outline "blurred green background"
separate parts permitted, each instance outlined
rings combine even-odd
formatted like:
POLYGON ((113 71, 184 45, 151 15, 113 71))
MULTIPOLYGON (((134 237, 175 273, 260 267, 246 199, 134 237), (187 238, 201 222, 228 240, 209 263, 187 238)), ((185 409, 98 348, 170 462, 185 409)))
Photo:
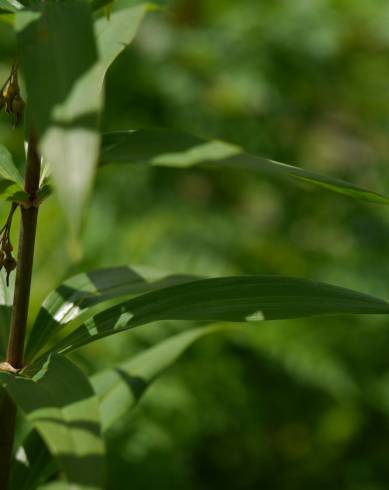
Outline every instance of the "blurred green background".
MULTIPOLYGON (((163 9, 148 16, 135 42, 119 59, 107 78, 107 105, 102 123, 104 131, 163 125, 238 144, 255 153, 348 180, 380 192, 389 193, 389 3, 383 0, 178 0, 161 3, 163 9)), ((211 490, 300 489, 385 490, 389 485, 389 325, 386 318, 332 317, 245 326, 239 334, 214 336, 200 342, 147 393, 136 410, 109 433, 109 489, 211 490)), ((107 165, 99 174, 82 238, 84 254, 80 262, 71 261, 65 224, 53 197, 41 208, 31 312, 35 315, 44 296, 64 278, 79 271, 112 265, 144 264, 169 271, 214 275, 264 273, 303 276, 389 297, 389 216, 386 208, 356 203, 343 197, 286 183, 271 183, 249 173, 234 171, 178 170, 107 165)), ((165 322, 95 343, 77 354, 75 359, 90 372, 118 362, 183 328, 183 323, 165 322)), ((12 30, 0 25, 0 78, 5 80, 16 49, 12 30)), ((8 117, 0 115, 1 140, 22 164, 22 131, 12 131, 8 117)))

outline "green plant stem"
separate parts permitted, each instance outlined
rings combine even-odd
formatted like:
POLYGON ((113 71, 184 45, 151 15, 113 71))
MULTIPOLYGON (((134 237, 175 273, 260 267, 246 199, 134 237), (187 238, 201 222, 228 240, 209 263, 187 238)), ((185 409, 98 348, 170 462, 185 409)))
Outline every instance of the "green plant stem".
MULTIPOLYGON (((21 223, 19 241, 18 259, 16 271, 15 288, 11 319, 11 327, 7 353, 7 361, 14 367, 18 369, 23 368, 23 354, 29 303, 31 284, 34 250, 36 231, 38 208, 33 206, 26 208, 21 207, 21 223)), ((29 140, 25 181, 25 190, 29 195, 31 203, 34 203, 39 189, 40 167, 40 156, 38 152, 36 139, 33 131, 31 131, 29 140)))
POLYGON ((5 390, 0 395, 0 429, 1 433, 0 442, 0 490, 7 490, 9 481, 12 458, 12 452, 16 421, 16 412, 17 414, 16 406, 14 402, 5 390))
MULTIPOLYGON (((25 180, 25 190, 29 195, 31 206, 26 208, 21 207, 21 219, 19 240, 18 259, 16 271, 15 288, 11 319, 11 327, 7 352, 7 361, 14 367, 19 369, 23 367, 24 346, 28 314, 36 230, 38 209, 34 205, 39 188, 40 170, 40 157, 37 147, 35 133, 31 130, 29 139, 25 180)), ((15 428, 16 406, 10 397, 5 392, 0 407, 0 490, 6 490, 8 486, 15 428)))

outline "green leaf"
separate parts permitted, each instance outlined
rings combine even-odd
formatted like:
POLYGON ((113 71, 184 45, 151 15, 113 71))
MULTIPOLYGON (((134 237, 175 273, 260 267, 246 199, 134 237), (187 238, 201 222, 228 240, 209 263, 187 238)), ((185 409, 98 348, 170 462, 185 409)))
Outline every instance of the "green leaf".
POLYGON ((178 360, 181 355, 196 341, 207 335, 232 329, 231 327, 214 325, 203 328, 194 329, 175 335, 144 351, 135 357, 115 368, 102 371, 91 378, 92 384, 99 398, 103 430, 109 429, 114 422, 133 408, 150 384, 178 360))
POLYGON ((40 138, 40 149, 45 160, 50 164, 54 184, 62 207, 72 229, 77 232, 81 223, 82 214, 92 186, 100 147, 100 139, 97 127, 103 104, 103 85, 106 72, 113 61, 132 40, 148 6, 142 5, 114 12, 108 20, 104 18, 98 20, 93 30, 91 13, 87 3, 79 1, 65 2, 44 2, 32 10, 17 13, 16 23, 29 103, 40 138))
POLYGON ((161 320, 183 320, 244 322, 267 320, 286 319, 329 314, 389 314, 389 303, 381 299, 351 290, 322 283, 302 279, 277 276, 240 276, 199 280, 179 285, 168 287, 141 295, 103 311, 88 320, 55 346, 54 351, 67 352, 100 338, 134 327, 161 320))
POLYGON ((24 186, 23 180, 19 172, 14 163, 11 155, 5 146, 0 144, 0 198, 11 200, 16 199, 23 199, 26 195, 23 188, 24 186))
POLYGON ((102 441, 98 405, 97 400, 89 381, 79 368, 64 358, 55 355, 48 357, 39 367, 31 368, 19 375, 0 373, 0 381, 25 415, 28 421, 38 432, 46 444, 49 450, 57 459, 58 463, 68 482, 74 489, 97 489, 103 487, 104 473, 104 445, 102 441))
POLYGON ((85 320, 85 312, 95 306, 108 300, 125 296, 138 294, 175 284, 192 281, 194 276, 180 275, 167 275, 166 273, 143 267, 130 267, 124 266, 106 269, 102 269, 76 275, 63 283, 45 299, 32 328, 26 348, 26 359, 30 360, 45 346, 50 338, 58 333, 65 325, 82 315, 85 320))
POLYGON ((98 55, 94 35, 91 13, 87 3, 80 1, 68 2, 40 2, 34 9, 21 11, 16 14, 16 28, 18 35, 21 63, 24 73, 30 113, 33 118, 32 123, 38 131, 40 148, 44 159, 50 162, 54 184, 62 207, 73 230, 78 230, 84 205, 90 191, 99 149, 99 135, 97 129, 98 118, 102 105, 101 91, 95 84, 95 74, 98 64, 98 55))
POLYGON ((389 198, 378 193, 363 189, 352 184, 338 179, 321 175, 310 171, 244 152, 240 147, 219 141, 207 141, 178 131, 162 129, 142 129, 144 130, 126 131, 108 133, 103 135, 101 162, 103 164, 112 162, 163 166, 183 168, 199 165, 213 168, 228 167, 258 172, 266 177, 291 178, 298 181, 311 184, 357 199, 376 203, 389 204, 389 198))
POLYGON ((7 149, 4 145, 0 145, 0 176, 2 179, 10 181, 19 184, 23 189, 23 180, 18 170, 14 164, 11 155, 7 149))

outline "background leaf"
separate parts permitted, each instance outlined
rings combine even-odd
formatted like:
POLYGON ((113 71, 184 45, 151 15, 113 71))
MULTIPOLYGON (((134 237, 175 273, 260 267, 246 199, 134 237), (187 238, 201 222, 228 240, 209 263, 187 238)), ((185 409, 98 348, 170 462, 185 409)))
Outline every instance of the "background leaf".
POLYGON ((164 129, 143 129, 131 131, 121 131, 104 134, 103 137, 101 163, 117 162, 135 164, 145 164, 161 166, 184 168, 199 165, 215 168, 222 167, 229 167, 258 172, 268 177, 291 178, 300 182, 304 182, 354 198, 366 201, 384 204, 389 204, 389 198, 374 192, 363 189, 341 180, 321 175, 304 169, 246 153, 240 147, 219 141, 208 141, 186 134, 177 131, 164 129))

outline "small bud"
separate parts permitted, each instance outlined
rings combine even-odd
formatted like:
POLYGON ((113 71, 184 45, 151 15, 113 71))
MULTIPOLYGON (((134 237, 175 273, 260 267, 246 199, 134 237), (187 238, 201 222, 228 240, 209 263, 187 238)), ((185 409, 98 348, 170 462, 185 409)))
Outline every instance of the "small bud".
POLYGON ((6 84, 2 92, 2 96, 3 95, 5 99, 12 101, 12 100, 19 92, 19 88, 17 82, 12 75, 9 80, 6 84))
POLYGON ((4 261, 4 267, 6 271, 6 283, 8 287, 9 285, 9 277, 11 272, 16 268, 17 264, 16 260, 11 256, 10 255, 6 257, 4 261))
POLYGON ((20 124, 22 118, 24 107, 24 102, 20 95, 20 90, 18 82, 18 65, 19 64, 15 63, 12 68, 11 74, 3 86, 0 90, 0 110, 5 107, 5 111, 9 114, 13 114, 15 121, 15 127, 20 124))
POLYGON ((18 87, 11 83, 8 83, 4 89, 2 94, 5 100, 5 109, 8 114, 11 114, 13 110, 13 102, 14 98, 18 95, 19 90, 18 87))

